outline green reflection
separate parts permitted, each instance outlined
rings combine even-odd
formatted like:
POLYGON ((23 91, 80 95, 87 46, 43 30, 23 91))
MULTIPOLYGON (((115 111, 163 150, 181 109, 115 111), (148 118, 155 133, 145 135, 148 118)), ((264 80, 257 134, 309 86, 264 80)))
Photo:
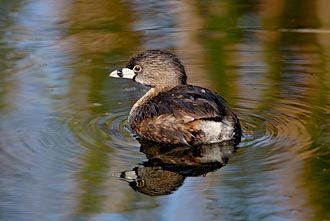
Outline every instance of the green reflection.
MULTIPOLYGON (((74 40, 73 49, 74 55, 79 62, 74 71, 78 76, 70 79, 70 92, 68 95, 72 103, 76 103, 76 110, 72 110, 75 114, 75 119, 82 122, 87 121, 94 117, 112 111, 108 109, 112 104, 102 105, 106 101, 108 96, 114 96, 107 89, 112 87, 112 82, 107 80, 109 69, 115 65, 122 64, 121 60, 115 60, 119 57, 129 57, 130 51, 138 46, 138 39, 134 32, 130 31, 130 26, 133 20, 132 13, 128 5, 121 1, 102 1, 92 2, 87 0, 74 2, 68 15, 70 22, 68 33, 74 40), (80 112, 81 108, 85 111, 80 112)), ((109 172, 111 169, 111 156, 113 149, 103 143, 105 137, 97 137, 89 138, 80 136, 88 136, 89 131, 76 130, 72 128, 77 137, 81 137, 79 140, 80 144, 85 147, 84 156, 82 160, 82 166, 78 175, 79 183, 78 182, 79 189, 75 214, 86 214, 86 218, 102 211, 107 194, 110 190, 106 189, 106 182, 109 177, 109 172)))
POLYGON ((240 17, 244 13, 244 9, 237 7, 237 3, 234 1, 228 1, 222 4, 215 1, 200 2, 200 14, 206 14, 208 15, 205 20, 205 26, 200 34, 203 46, 208 53, 207 60, 211 61, 208 66, 208 70, 214 80, 217 89, 220 94, 226 98, 235 97, 237 92, 235 86, 233 85, 236 81, 238 76, 237 71, 233 69, 227 64, 228 56, 228 49, 231 50, 236 47, 236 43, 242 39, 242 32, 238 29, 233 29, 237 24, 240 17), (220 10, 215 10, 216 7, 220 10))

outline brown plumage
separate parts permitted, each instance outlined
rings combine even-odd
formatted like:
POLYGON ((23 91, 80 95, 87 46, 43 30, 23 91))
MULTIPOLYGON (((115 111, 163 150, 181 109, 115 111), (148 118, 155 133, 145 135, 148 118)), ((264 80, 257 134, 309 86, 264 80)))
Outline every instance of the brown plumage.
POLYGON ((132 188, 136 191, 152 196, 166 195, 170 194, 183 184, 185 177, 179 173, 168 170, 165 170, 160 167, 150 166, 140 166, 134 168, 131 170, 121 172, 119 177, 123 180, 127 181, 132 188))
POLYGON ((175 146, 166 146, 150 143, 140 145, 140 151, 147 155, 147 161, 144 161, 131 170, 126 170, 119 173, 113 173, 113 175, 129 183, 129 186, 133 188, 136 191, 152 196, 166 195, 174 192, 183 184, 186 177, 203 176, 220 168, 226 165, 228 161, 235 151, 236 148, 231 141, 227 141, 219 143, 189 147, 175 146))
POLYGON ((241 129, 238 118, 227 106, 225 101, 222 97, 207 89, 196 86, 186 84, 186 74, 183 66, 176 56, 164 50, 148 50, 132 56, 126 67, 121 70, 112 72, 109 76, 133 79, 137 82, 151 87, 151 89, 139 100, 132 107, 128 120, 130 127, 139 135, 142 140, 153 141, 159 143, 179 145, 199 145, 205 143, 214 143, 221 142, 225 140, 233 140, 235 144, 239 144, 241 137, 241 129))

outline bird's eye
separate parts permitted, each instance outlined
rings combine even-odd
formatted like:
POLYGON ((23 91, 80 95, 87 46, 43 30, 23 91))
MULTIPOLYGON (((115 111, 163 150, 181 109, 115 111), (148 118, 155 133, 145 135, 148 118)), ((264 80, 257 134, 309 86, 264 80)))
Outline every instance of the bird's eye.
POLYGON ((139 187, 143 187, 145 184, 143 179, 139 178, 134 182, 136 182, 136 186, 139 187))
POLYGON ((135 65, 133 69, 134 72, 140 72, 142 69, 140 65, 135 65))

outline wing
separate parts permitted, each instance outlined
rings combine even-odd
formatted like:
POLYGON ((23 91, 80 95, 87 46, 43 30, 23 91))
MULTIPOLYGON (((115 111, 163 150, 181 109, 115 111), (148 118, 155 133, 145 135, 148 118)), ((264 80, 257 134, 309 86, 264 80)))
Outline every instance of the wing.
POLYGON ((176 118, 188 122, 200 119, 212 119, 219 120, 230 111, 226 106, 226 102, 223 98, 211 91, 207 89, 195 86, 187 85, 183 86, 179 86, 165 93, 161 93, 153 99, 148 102, 148 105, 144 106, 145 110, 142 112, 151 114, 145 118, 153 118, 162 115, 171 115, 176 118))
POLYGON ((181 86, 178 86, 164 93, 160 93, 137 110, 136 117, 131 125, 132 129, 136 131, 141 137, 148 140, 152 140, 163 143, 189 144, 195 142, 200 132, 194 126, 194 122, 201 120, 211 120, 221 122, 225 116, 234 114, 226 107, 226 103, 223 98, 207 89, 190 85, 185 85, 181 86))

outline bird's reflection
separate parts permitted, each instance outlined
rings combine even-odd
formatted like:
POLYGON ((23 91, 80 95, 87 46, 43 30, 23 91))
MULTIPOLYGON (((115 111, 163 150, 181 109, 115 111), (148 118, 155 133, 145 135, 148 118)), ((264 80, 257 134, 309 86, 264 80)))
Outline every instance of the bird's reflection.
POLYGON ((168 147, 146 144, 141 145, 140 151, 146 154, 147 160, 134 168, 117 174, 122 180, 127 181, 134 190, 149 195, 154 196, 171 194, 173 192, 182 185, 186 177, 193 176, 201 176, 225 166, 233 152, 237 149, 232 142, 224 142, 222 143, 209 145, 205 145, 197 147, 168 147))

